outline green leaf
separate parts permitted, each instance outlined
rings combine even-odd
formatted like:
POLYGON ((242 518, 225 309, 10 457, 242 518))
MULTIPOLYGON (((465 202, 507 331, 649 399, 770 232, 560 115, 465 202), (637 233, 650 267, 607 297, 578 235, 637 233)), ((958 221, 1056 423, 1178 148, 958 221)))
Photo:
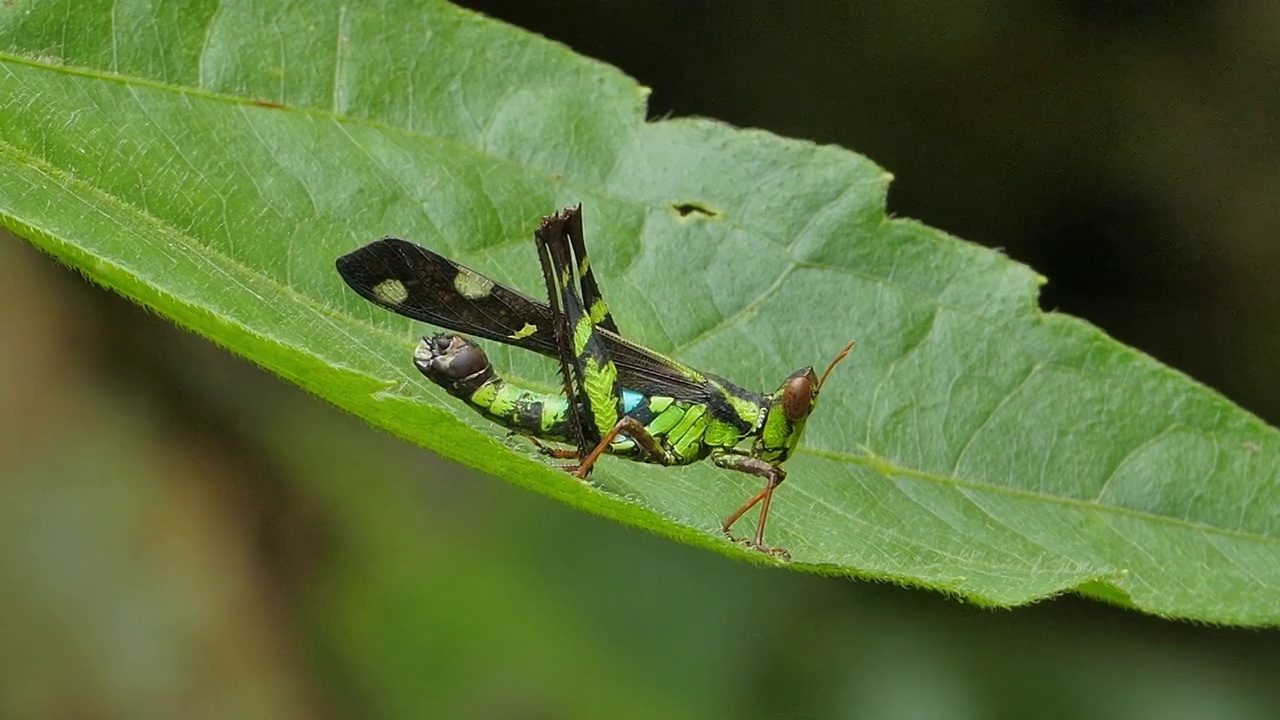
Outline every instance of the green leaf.
MULTIPOLYGON (((582 201, 596 269, 623 331, 637 340, 747 386, 769 390, 798 366, 823 364, 850 338, 860 345, 831 380, 773 508, 768 539, 792 550, 795 568, 892 580, 940 589, 993 605, 1014 605, 1073 590, 1163 615, 1231 623, 1280 624, 1280 435, 1220 396, 1073 318, 1036 310, 1037 275, 1024 266, 916 223, 885 218, 886 173, 852 153, 701 120, 644 121, 645 90, 615 70, 536 37, 443 4, 387 1, 375 10, 336 3, 181 4, 36 2, 0 10, 0 215, 7 226, 101 282, 380 426, 457 460, 585 509, 730 554, 769 562, 722 540, 718 521, 758 487, 755 480, 709 466, 668 469, 606 459, 589 488, 550 467, 417 376, 408 358, 423 330, 347 292, 332 268, 335 257, 384 234, 411 238, 535 295, 541 287, 530 236, 539 215, 582 201)), ((546 383, 551 371, 539 358, 502 351, 494 359, 507 377, 546 383)))

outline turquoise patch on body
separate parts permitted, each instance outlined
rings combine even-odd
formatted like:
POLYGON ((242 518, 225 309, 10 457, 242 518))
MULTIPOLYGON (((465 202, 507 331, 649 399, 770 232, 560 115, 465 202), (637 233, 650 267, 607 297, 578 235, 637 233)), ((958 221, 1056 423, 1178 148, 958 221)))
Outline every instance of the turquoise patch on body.
POLYGON ((644 399, 644 395, 635 391, 622 389, 623 413, 630 413, 642 403, 644 399))

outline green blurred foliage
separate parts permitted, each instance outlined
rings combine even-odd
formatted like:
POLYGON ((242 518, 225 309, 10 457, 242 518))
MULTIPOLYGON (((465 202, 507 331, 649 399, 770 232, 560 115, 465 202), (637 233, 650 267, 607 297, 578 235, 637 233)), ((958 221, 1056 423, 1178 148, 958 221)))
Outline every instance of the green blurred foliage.
MULTIPOLYGON (((900 588, 757 569, 617 526, 441 462, 390 439, 78 279, 12 238, 0 238, 0 406, 0 618, 0 717, 346 717, 549 718, 647 717, 1266 718, 1275 715, 1280 648, 1275 631, 1240 631, 1165 622, 1069 597, 1014 612, 995 612, 900 588)), ((1009 251, 1051 278, 1046 304, 1075 312, 1204 380, 1277 423, 1280 404, 1272 369, 1280 341, 1280 258, 1273 46, 1280 17, 1263 2, 1216 10, 1190 3, 1120 4, 917 6, 892 13, 839 4, 797 12, 792 4, 527 2, 518 20, 629 71, 654 88, 656 112, 698 113, 853 147, 896 173, 889 209, 1009 251)))

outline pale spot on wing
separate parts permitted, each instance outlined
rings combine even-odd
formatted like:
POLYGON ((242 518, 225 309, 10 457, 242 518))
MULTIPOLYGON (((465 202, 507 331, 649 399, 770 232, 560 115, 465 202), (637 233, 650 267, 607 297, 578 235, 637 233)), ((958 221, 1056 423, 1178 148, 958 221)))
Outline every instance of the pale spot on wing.
POLYGON ((533 324, 526 322, 521 329, 509 336, 511 338, 515 340, 519 340, 530 336, 537 332, 537 326, 533 324))
POLYGON ((454 287, 463 297, 474 300, 486 297, 491 293, 494 286, 494 281, 459 265, 457 274, 454 280, 454 287))
POLYGON ((408 292, 402 282, 394 278, 382 281, 373 288, 373 293, 380 301, 389 305, 397 305, 403 303, 408 297, 408 292))

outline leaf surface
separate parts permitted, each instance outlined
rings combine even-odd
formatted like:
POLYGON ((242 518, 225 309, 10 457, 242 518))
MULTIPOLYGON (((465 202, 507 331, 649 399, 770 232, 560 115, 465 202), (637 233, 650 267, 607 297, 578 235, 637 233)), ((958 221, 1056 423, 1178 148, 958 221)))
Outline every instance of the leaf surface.
MULTIPOLYGON (((828 385, 772 512, 768 539, 792 550, 795 568, 888 579, 940 589, 993 605, 1014 605, 1072 589, 1163 615, 1245 624, 1280 623, 1280 434, 1226 399, 1076 319, 1036 309, 1037 275, 1017 262, 909 220, 885 218, 886 172, 853 153, 702 120, 643 121, 646 91, 621 73, 553 43, 442 3, 121 3, 35 2, 0 10, 0 216, 7 226, 101 282, 382 427, 450 457, 582 508, 727 553, 764 561, 721 540, 718 521, 758 487, 755 479, 702 465, 672 470, 606 459, 588 487, 555 470, 418 376, 408 358, 426 329, 367 304, 343 287, 333 259, 384 234, 410 238, 536 296, 542 286, 530 236, 540 214, 582 201, 594 266, 621 328, 629 337, 746 386, 768 391, 799 366, 822 365, 851 338, 860 344, 828 385)), ((551 367, 528 354, 494 350, 495 365, 509 378, 555 388, 551 367)))

